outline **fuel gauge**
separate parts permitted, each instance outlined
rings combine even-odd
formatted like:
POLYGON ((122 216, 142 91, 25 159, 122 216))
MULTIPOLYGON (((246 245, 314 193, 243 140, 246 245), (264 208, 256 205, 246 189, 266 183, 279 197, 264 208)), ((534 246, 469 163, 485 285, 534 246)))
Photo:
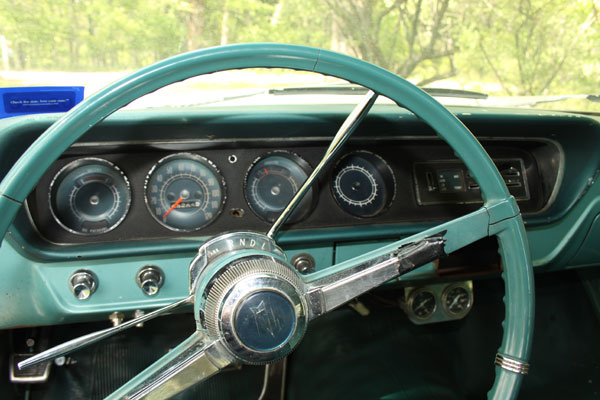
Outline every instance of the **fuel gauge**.
POLYGON ((126 217, 131 201, 131 195, 129 183, 123 172, 115 165, 104 159, 90 157, 76 160, 68 164, 57 173, 50 184, 49 199, 51 214, 61 227, 72 233, 83 235, 93 235, 105 233, 117 227, 126 217))

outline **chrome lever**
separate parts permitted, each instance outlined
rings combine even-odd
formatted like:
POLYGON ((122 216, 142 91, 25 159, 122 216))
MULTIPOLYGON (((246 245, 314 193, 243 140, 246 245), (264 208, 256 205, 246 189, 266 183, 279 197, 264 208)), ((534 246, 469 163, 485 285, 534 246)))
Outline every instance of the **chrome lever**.
POLYGON ((70 353, 97 342, 129 328, 143 322, 147 321, 167 312, 177 308, 182 305, 193 302, 193 295, 144 315, 131 320, 116 326, 88 334, 66 342, 49 349, 18 363, 19 370, 41 363, 45 362, 70 353))
POLYGON ((323 169, 331 160, 351 135, 376 101, 378 94, 370 90, 368 92, 348 116, 334 137, 329 147, 321 160, 310 175, 299 189, 271 227, 267 234, 270 239, 274 239, 278 232, 285 223, 293 211, 303 198, 323 169))

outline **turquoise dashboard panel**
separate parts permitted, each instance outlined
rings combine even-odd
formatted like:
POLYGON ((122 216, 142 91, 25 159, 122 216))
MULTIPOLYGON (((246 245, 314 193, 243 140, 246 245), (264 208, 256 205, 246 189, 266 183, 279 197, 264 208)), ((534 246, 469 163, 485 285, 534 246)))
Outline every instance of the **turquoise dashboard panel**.
POLYGON ((300 256, 306 254, 310 255, 314 261, 314 271, 320 271, 332 265, 334 258, 334 246, 332 242, 319 243, 321 244, 294 245, 284 246, 283 250, 285 251, 288 260, 293 260, 295 256, 300 256))
POLYGON ((569 266, 592 266, 597 265, 600 258, 600 215, 597 215, 594 219, 590 227, 584 240, 579 249, 572 259, 569 262, 569 266))

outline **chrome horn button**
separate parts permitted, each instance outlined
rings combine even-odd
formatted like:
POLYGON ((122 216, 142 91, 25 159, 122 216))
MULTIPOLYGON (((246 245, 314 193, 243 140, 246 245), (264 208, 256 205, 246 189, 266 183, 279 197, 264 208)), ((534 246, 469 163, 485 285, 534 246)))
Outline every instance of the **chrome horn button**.
POLYGON ((214 277, 212 283, 207 286, 202 297, 206 299, 203 306, 204 312, 199 317, 209 336, 220 339, 230 353, 239 360, 251 364, 262 364, 274 361, 285 356, 297 346, 305 332, 307 321, 306 304, 304 296, 304 284, 290 265, 276 257, 263 254, 257 254, 238 259, 226 265, 214 277))

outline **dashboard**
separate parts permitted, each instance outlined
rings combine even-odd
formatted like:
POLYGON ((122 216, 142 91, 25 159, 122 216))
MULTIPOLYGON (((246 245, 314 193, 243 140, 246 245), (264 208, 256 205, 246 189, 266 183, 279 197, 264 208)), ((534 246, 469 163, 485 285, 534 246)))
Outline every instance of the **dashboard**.
MULTIPOLYGON (((19 313, 4 313, 5 326, 9 326, 103 319, 114 311, 131 312, 159 307, 181 299, 188 290, 187 269, 199 246, 211 236, 230 231, 267 231, 286 201, 319 162, 332 137, 352 108, 344 105, 310 106, 216 106, 196 109, 121 111, 94 127, 64 153, 43 176, 17 216, 0 250, 3 256, 15 261, 9 265, 15 279, 41 288, 32 302, 20 285, 8 282, 2 288, 12 300, 23 304, 19 313), (93 297, 83 302, 73 296, 73 277, 80 271, 90 271, 97 283, 93 297), (140 288, 142 280, 160 270, 160 291, 150 296, 140 288)), ((409 112, 392 105, 376 104, 319 180, 277 238, 293 265, 317 271, 480 208, 481 200, 478 184, 450 148, 425 124, 409 112)), ((595 180, 600 169, 600 125, 597 118, 550 112, 462 107, 451 110, 471 129, 491 156, 522 211, 534 266, 541 271, 598 263, 593 251, 600 211, 600 190, 595 180)), ((401 277, 411 287, 442 278, 451 281, 498 273, 502 268, 495 239, 481 240, 445 259, 401 277)), ((58 116, 45 114, 0 121, 0 174, 4 175, 20 155, 58 116)), ((452 292, 446 285, 437 290, 440 299, 452 292)), ((415 300, 407 294, 407 303, 415 300)))

